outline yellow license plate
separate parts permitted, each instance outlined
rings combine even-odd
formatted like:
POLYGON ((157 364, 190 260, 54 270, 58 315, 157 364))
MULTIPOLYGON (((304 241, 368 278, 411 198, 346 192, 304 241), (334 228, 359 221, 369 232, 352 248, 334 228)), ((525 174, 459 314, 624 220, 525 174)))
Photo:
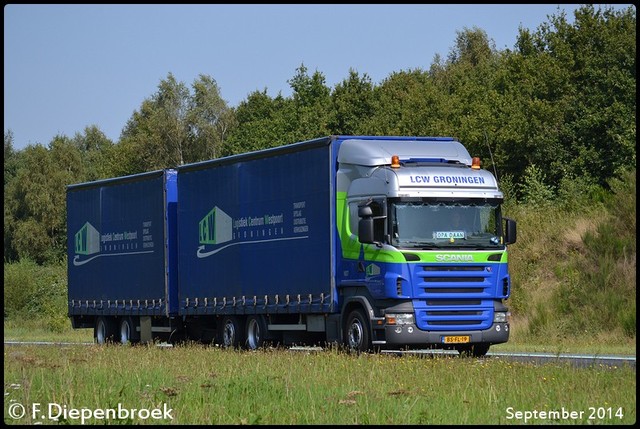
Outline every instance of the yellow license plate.
POLYGON ((450 344, 469 343, 470 341, 470 336, 446 336, 442 337, 442 342, 445 344, 450 344))

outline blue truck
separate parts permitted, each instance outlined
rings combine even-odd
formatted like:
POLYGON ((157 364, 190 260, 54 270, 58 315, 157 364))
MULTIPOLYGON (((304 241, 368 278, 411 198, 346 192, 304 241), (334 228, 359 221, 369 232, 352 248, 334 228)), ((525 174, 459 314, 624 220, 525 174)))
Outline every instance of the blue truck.
POLYGON ((462 354, 485 355, 492 344, 505 343, 509 337, 509 312, 505 302, 510 295, 511 284, 506 246, 516 242, 516 222, 501 215, 502 194, 494 176, 455 139, 443 137, 365 136, 329 136, 303 142, 145 173, 67 186, 69 314, 73 327, 93 329, 96 343, 197 340, 229 347, 256 349, 268 344, 339 344, 353 351, 441 348, 457 350, 462 354))

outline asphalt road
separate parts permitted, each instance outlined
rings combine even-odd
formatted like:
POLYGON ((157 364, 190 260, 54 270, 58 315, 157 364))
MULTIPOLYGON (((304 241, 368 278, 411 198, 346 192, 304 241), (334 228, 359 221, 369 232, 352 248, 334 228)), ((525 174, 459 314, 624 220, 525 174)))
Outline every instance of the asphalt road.
MULTIPOLYGON (((486 356, 480 359, 491 359, 513 361, 539 365, 553 363, 559 363, 566 362, 578 367, 599 366, 606 366, 612 368, 621 368, 627 366, 636 369, 636 356, 630 356, 600 355, 586 354, 565 354, 514 352, 488 352, 486 356)), ((412 354, 426 357, 449 356, 453 357, 458 355, 456 351, 433 350, 416 350, 410 351, 386 350, 381 353, 387 353, 394 354, 399 356, 412 354)), ((31 342, 19 341, 4 341, 5 346, 22 345, 55 346, 92 345, 94 343, 87 342, 83 343, 71 342, 55 342, 35 341, 31 342)), ((291 347, 290 350, 296 352, 321 352, 323 349, 319 347, 291 347)), ((166 347, 172 347, 168 344, 159 344, 159 346, 166 347)))

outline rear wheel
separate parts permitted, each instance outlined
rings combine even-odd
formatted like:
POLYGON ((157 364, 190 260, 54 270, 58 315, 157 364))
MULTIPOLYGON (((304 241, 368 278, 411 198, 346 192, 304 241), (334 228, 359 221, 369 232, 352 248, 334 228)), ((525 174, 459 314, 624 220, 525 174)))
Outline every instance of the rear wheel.
POLYGON ((265 339, 267 332, 266 324, 263 317, 259 315, 249 316, 246 323, 246 345, 247 349, 251 350, 255 350, 263 347, 265 343, 265 339))
POLYGON ((363 352, 372 351, 371 343, 368 320, 363 310, 358 308, 350 312, 344 328, 344 341, 348 351, 355 352, 363 352))
POLYGON ((135 344, 139 342, 140 338, 139 334, 136 330, 136 325, 133 319, 129 317, 126 317, 120 320, 120 329, 119 342, 122 344, 135 344))
POLYGON ((222 326, 221 341, 223 347, 230 348, 237 348, 244 343, 244 328, 245 327, 241 326, 239 318, 232 316, 226 316, 223 320, 222 326))
POLYGON ((110 317, 105 317, 101 316, 96 319, 94 330, 94 339, 97 344, 103 344, 112 343, 115 341, 117 333, 117 325, 115 319, 110 317))

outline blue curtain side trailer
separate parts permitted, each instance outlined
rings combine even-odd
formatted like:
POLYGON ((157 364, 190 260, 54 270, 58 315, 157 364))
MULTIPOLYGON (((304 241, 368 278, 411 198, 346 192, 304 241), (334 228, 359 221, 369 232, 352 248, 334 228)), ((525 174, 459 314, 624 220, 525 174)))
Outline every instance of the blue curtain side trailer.
POLYGON ((177 189, 175 170, 168 169, 134 175, 67 186, 68 311, 73 328, 93 328, 96 341, 139 341, 145 333, 140 327, 150 326, 153 318, 156 325, 165 325, 166 329, 156 328, 167 337, 170 333, 168 320, 177 315, 177 237, 176 232, 177 189))
POLYGON ((327 329, 331 338, 338 339, 338 317, 327 318, 338 310, 335 283, 336 255, 335 198, 336 150, 328 137, 295 144, 178 167, 178 228, 180 232, 179 251, 179 313, 190 320, 188 329, 196 331, 193 336, 219 342, 228 346, 258 347, 264 340, 291 343, 325 339, 327 329))

